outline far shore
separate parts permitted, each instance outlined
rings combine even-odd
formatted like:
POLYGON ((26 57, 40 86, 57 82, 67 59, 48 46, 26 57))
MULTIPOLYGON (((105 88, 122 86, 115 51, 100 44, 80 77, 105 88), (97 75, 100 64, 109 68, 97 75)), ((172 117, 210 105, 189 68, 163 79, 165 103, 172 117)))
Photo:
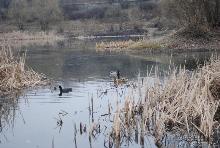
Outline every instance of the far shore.
POLYGON ((38 40, 42 39, 55 40, 61 40, 64 38, 61 34, 60 36, 59 34, 52 31, 46 32, 41 31, 37 32, 21 31, 11 31, 13 32, 0 33, 0 40, 38 40))
POLYGON ((0 46, 5 46, 3 45, 7 44, 11 46, 18 44, 22 44, 21 43, 25 45, 26 44, 40 44, 40 45, 44 43, 52 43, 57 41, 61 41, 65 39, 64 36, 51 31, 52 32, 36 32, 18 31, 12 31, 14 32, 0 33, 0 46))
POLYGON ((179 32, 171 31, 166 34, 159 36, 146 36, 137 34, 127 35, 107 36, 109 35, 103 36, 97 36, 93 35, 89 36, 77 36, 73 37, 69 36, 64 33, 57 33, 53 31, 44 32, 40 31, 38 32, 20 31, 15 31, 11 32, 5 33, 0 33, 0 46, 7 44, 11 45, 11 46, 20 44, 25 45, 33 44, 40 45, 44 45, 50 43, 52 44, 58 41, 62 41, 66 39, 70 39, 70 38, 83 40, 98 39, 96 46, 96 51, 101 52, 137 52, 141 51, 152 52, 165 52, 163 53, 170 52, 186 52, 214 50, 220 50, 220 31, 216 31, 206 38, 197 38, 182 36, 177 33, 179 32), (112 41, 106 41, 105 38, 122 38, 118 41, 116 40, 112 41), (136 38, 135 40, 125 38, 136 38))
POLYGON ((217 31, 213 31, 210 35, 208 35, 205 37, 192 37, 180 35, 178 31, 174 31, 168 34, 162 35, 164 36, 150 37, 146 37, 142 39, 134 41, 132 40, 121 41, 103 42, 97 42, 96 46, 96 50, 102 52, 108 51, 113 52, 125 52, 139 51, 160 52, 170 52, 174 51, 179 52, 190 51, 194 51, 215 50, 220 50, 220 31, 216 30, 217 31))

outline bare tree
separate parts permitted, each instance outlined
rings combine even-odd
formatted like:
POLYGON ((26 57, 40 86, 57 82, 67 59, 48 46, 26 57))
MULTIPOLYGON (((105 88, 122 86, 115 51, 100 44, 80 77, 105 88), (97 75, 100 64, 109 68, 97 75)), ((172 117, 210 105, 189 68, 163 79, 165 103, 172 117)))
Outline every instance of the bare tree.
POLYGON ((45 31, 49 29, 49 24, 61 20, 63 15, 59 5, 59 1, 57 0, 32 0, 32 8, 34 15, 37 19, 40 25, 41 29, 45 31))
POLYGON ((29 14, 30 14, 29 12, 27 0, 12 0, 9 6, 8 14, 9 18, 10 18, 14 21, 15 21, 16 24, 19 29, 22 30, 24 29, 24 25, 28 18, 29 18, 29 14))
POLYGON ((219 16, 219 12, 220 4, 219 0, 161 0, 162 13, 168 18, 176 18, 176 19, 180 25, 184 26, 186 28, 197 29, 212 28, 217 25, 220 19, 219 16))

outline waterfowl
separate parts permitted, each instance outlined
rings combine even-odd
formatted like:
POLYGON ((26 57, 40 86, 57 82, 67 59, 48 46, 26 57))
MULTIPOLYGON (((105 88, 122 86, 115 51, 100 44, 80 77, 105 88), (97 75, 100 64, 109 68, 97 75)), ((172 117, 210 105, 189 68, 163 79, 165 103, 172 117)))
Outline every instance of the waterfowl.
POLYGON ((109 75, 111 76, 109 77, 116 77, 117 76, 117 72, 115 71, 110 71, 109 75))
POLYGON ((72 88, 62 88, 60 85, 59 87, 60 92, 59 96, 62 96, 62 93, 67 93, 72 92, 72 88))
POLYGON ((119 80, 121 75, 119 70, 115 71, 111 71, 110 73, 110 77, 115 77, 116 78, 117 76, 117 80, 118 78, 119 80))

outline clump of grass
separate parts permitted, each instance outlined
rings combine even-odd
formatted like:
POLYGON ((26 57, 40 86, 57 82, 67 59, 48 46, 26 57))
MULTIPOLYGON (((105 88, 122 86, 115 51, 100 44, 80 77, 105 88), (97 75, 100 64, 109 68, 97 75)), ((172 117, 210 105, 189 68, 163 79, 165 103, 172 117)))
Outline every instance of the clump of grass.
POLYGON ((106 42, 96 43, 96 47, 97 51, 106 51, 104 50, 115 51, 125 49, 126 49, 131 46, 131 45, 135 43, 135 41, 129 40, 127 41, 116 41, 106 42))
POLYGON ((133 44, 128 48, 133 49, 161 49, 165 47, 165 46, 161 41, 153 40, 140 40, 136 42, 133 43, 135 44, 133 44))
POLYGON ((5 45, 9 45, 12 47, 22 47, 26 45, 31 45, 35 44, 40 45, 48 45, 46 44, 52 45, 57 42, 59 41, 63 41, 64 40, 64 36, 56 34, 55 32, 47 32, 49 33, 43 32, 27 32, 13 31, 15 32, 4 33, 0 33, 0 47, 7 46, 5 45))
POLYGON ((122 41, 106 42, 96 43, 96 47, 97 51, 119 51, 128 50, 147 49, 161 49, 166 47, 166 46, 161 39, 139 39, 141 40, 134 41, 130 40, 126 41, 122 41))
POLYGON ((43 85, 47 83, 46 79, 45 78, 42 74, 39 74, 32 69, 27 67, 25 64, 25 55, 18 57, 14 56, 12 52, 10 47, 6 46, 4 46, 0 51, 0 92, 2 95, 6 95, 14 93, 20 91, 25 88, 37 86, 35 85, 43 85))
MULTIPOLYGON (((141 117, 142 124, 142 129, 146 130, 150 128, 149 132, 153 134, 156 139, 156 144, 160 146, 162 145, 162 141, 169 126, 169 130, 178 131, 185 131, 185 134, 190 134, 192 128, 205 137, 206 141, 211 143, 214 129, 220 125, 218 120, 215 118, 216 114, 220 114, 217 110, 219 108, 220 98, 219 92, 220 88, 220 58, 210 58, 210 62, 206 62, 204 66, 193 72, 189 72, 183 68, 175 68, 169 71, 169 75, 163 83, 155 73, 155 80, 153 85, 149 86, 145 86, 146 90, 145 99, 136 103, 136 104, 129 108, 128 101, 125 101, 125 106, 123 110, 125 111, 120 113, 121 120, 121 124, 126 125, 130 120, 130 123, 138 123, 141 117)), ((118 124, 116 119, 114 124, 118 124)), ((133 124, 128 124, 131 126, 133 124)))

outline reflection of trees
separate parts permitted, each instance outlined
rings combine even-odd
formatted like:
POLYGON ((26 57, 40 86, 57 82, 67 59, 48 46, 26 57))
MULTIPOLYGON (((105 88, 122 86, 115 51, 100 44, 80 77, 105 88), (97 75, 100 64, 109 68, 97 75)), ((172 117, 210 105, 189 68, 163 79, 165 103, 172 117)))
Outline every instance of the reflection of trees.
POLYGON ((71 78, 83 80, 87 79, 89 77, 94 77, 99 78, 108 77, 108 75, 111 70, 115 70, 119 69, 122 73, 128 77, 133 77, 137 75, 139 69, 147 69, 147 67, 152 67, 148 65, 155 65, 156 62, 151 62, 146 60, 133 58, 135 57, 122 54, 116 54, 100 53, 96 53, 94 47, 94 43, 90 41, 89 42, 85 41, 73 41, 62 44, 60 47, 39 47, 31 48, 27 53, 27 62, 29 66, 33 67, 36 71, 44 73, 50 77, 56 79, 64 78, 69 79, 71 78))
POLYGON ((197 52, 193 53, 177 53, 172 55, 168 54, 155 54, 143 53, 139 54, 131 53, 115 53, 96 53, 94 47, 95 49, 95 41, 81 40, 71 40, 64 42, 60 43, 55 46, 30 47, 27 53, 27 62, 29 66, 33 67, 33 69, 37 71, 45 74, 55 80, 71 80, 69 79, 87 80, 88 77, 97 78, 106 78, 111 70, 115 70, 119 69, 123 75, 129 78, 135 78, 140 69, 141 75, 146 75, 147 71, 150 71, 151 67, 157 65, 161 71, 166 70, 169 66, 170 62, 174 63, 177 65, 181 65, 185 64, 187 69, 193 69, 197 67, 197 61, 203 61, 205 56, 207 57, 207 53, 201 53, 197 52))
POLYGON ((195 53, 191 54, 181 53, 175 55, 163 54, 133 54, 129 54, 97 53, 95 51, 95 42, 91 41, 73 40, 59 44, 55 47, 46 46, 44 47, 31 47, 27 54, 28 55, 27 60, 28 65, 34 68, 36 71, 44 73, 50 77, 54 78, 56 80, 64 79, 68 80, 72 78, 75 79, 85 80, 89 77, 93 77, 100 78, 108 77, 109 71, 119 69, 123 75, 129 78, 133 78, 136 77, 140 68, 141 74, 146 75, 147 71, 151 71, 150 70, 152 66, 158 65, 159 69, 166 70, 170 64, 171 56, 173 62, 178 65, 184 64, 190 69, 196 68, 197 59, 203 60, 204 55, 200 53, 195 53))

